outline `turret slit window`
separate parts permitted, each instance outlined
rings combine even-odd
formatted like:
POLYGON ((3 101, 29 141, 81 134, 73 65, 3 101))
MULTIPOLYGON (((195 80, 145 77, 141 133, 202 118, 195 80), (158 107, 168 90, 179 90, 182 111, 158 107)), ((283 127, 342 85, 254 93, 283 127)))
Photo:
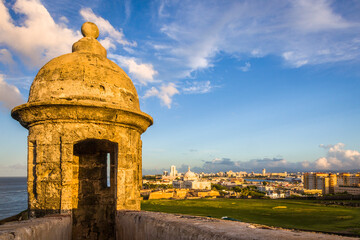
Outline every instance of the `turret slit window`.
POLYGON ((111 177, 110 179, 111 166, 111 157, 110 153, 107 153, 106 158, 106 164, 107 170, 106 168, 107 176, 107 187, 111 187, 110 186, 111 177))

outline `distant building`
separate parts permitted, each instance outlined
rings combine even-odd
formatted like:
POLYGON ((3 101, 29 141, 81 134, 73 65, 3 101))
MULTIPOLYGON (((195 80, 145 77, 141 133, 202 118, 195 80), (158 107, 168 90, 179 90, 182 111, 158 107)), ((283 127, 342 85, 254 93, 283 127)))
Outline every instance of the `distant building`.
POLYGON ((187 189, 192 189, 207 190, 211 190, 211 184, 210 182, 200 181, 184 181, 184 188, 187 189))
POLYGON ((235 177, 236 175, 236 173, 231 170, 230 169, 227 173, 226 171, 226 176, 229 177, 235 177))
POLYGON ((339 173, 337 185, 340 186, 359 186, 360 182, 360 174, 341 173, 340 175, 339 173))
POLYGON ((285 193, 277 191, 274 191, 270 190, 272 191, 267 191, 266 194, 266 196, 272 199, 283 198, 285 198, 285 193))
POLYGON ((247 175, 247 172, 245 171, 241 171, 236 173, 237 175, 237 177, 242 177, 247 175))
POLYGON ((334 188, 337 186, 337 175, 335 174, 329 174, 329 192, 330 194, 334 194, 335 192, 334 188))
POLYGON ((312 173, 304 173, 304 177, 303 175, 304 181, 304 188, 309 190, 316 189, 321 190, 323 187, 323 182, 319 180, 321 179, 319 178, 325 177, 329 174, 321 173, 314 173, 310 172, 312 173))
POLYGON ((312 173, 305 173, 304 176, 304 189, 313 190, 317 189, 318 190, 322 190, 322 194, 333 194, 335 186, 337 186, 337 176, 336 174, 322 173, 314 173, 310 172, 312 173))
POLYGON ((149 194, 149 198, 148 198, 149 200, 154 199, 168 199, 173 197, 174 195, 174 193, 173 192, 159 191, 155 191, 157 192, 152 192, 149 194))
POLYGON ((174 181, 173 182, 173 187, 179 189, 194 189, 207 190, 211 190, 211 182, 203 181, 199 181, 197 175, 193 172, 190 170, 190 166, 189 165, 188 170, 184 175, 182 180, 174 181))
POLYGON ((216 191, 210 190, 212 191, 199 192, 201 191, 197 192, 199 198, 200 197, 215 197, 220 196, 220 193, 217 191, 216 191))
POLYGON ((260 191, 265 192, 274 190, 274 187, 270 186, 259 186, 256 188, 260 191))
POLYGON ((334 189, 334 193, 345 193, 345 192, 352 195, 360 195, 360 187, 350 186, 336 186, 334 189))
POLYGON ((266 176, 266 171, 265 167, 262 171, 262 175, 265 176, 266 176))
POLYGON ((277 177, 282 178, 288 177, 287 176, 287 172, 282 172, 284 173, 269 173, 267 174, 271 176, 269 177, 279 178, 277 177))
POLYGON ((190 170, 190 166, 188 166, 188 170, 185 174, 183 178, 184 181, 194 181, 198 180, 198 178, 195 173, 190 170))
POLYGON ((170 177, 175 177, 179 174, 178 173, 176 169, 176 166, 174 165, 172 165, 170 169, 170 177))
POLYGON ((303 189, 303 194, 308 195, 318 195, 316 196, 322 195, 322 190, 314 189, 303 189))

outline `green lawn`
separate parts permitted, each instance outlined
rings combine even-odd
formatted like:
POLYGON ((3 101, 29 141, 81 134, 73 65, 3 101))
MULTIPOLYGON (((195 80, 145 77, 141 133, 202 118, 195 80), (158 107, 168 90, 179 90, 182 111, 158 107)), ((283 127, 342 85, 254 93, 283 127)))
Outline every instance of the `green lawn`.
POLYGON ((209 216, 219 218, 225 216, 237 219, 246 222, 286 228, 338 233, 348 234, 360 236, 360 208, 337 206, 326 206, 315 201, 303 200, 290 200, 246 199, 197 199, 195 200, 148 200, 142 202, 142 210, 172 213, 177 213, 201 216, 209 216))

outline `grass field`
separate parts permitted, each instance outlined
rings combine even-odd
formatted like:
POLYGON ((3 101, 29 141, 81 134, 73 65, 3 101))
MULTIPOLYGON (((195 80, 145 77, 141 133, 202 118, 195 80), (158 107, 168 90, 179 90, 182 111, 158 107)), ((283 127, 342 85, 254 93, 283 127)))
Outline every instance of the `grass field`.
POLYGON ((202 216, 210 216, 216 218, 220 218, 225 216, 237 219, 244 222, 261 224, 270 226, 287 228, 346 234, 360 236, 360 208, 339 206, 326 206, 315 201, 305 200, 295 200, 245 199, 196 199, 194 200, 148 200, 142 202, 142 210, 161 212, 174 213, 202 216))

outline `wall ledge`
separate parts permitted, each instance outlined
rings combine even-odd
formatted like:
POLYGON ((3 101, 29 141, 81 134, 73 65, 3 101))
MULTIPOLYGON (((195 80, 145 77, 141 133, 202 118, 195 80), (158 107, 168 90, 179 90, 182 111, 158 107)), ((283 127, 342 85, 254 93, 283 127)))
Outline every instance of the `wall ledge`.
POLYGON ((71 215, 49 215, 49 216, 27 220, 10 222, 0 225, 0 240, 46 240, 50 239, 55 240, 64 240, 71 239, 72 224, 71 215))
POLYGON ((276 228, 253 224, 202 217, 191 216, 187 215, 161 213, 157 212, 137 211, 125 211, 117 211, 117 239, 136 240, 141 240, 145 239, 150 240, 165 240, 169 239, 176 240, 216 240, 237 240, 260 239, 268 240, 281 239, 293 240, 302 239, 321 239, 325 240, 346 239, 359 239, 336 235, 276 228))

